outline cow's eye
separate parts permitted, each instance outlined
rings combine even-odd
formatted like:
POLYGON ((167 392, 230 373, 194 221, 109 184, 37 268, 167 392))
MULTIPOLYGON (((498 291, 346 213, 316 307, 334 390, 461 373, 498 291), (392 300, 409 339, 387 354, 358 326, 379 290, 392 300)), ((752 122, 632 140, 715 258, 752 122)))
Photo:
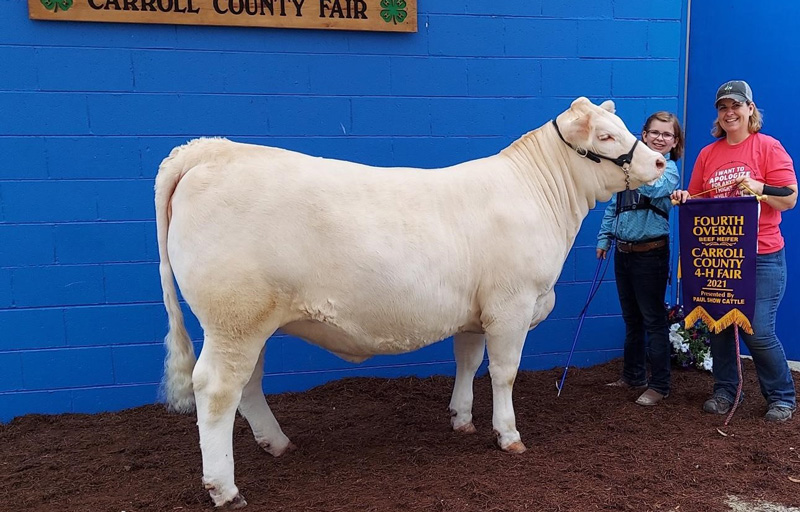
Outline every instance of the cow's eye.
POLYGON ((615 139, 609 134, 598 134, 598 140, 603 141, 612 141, 615 139))

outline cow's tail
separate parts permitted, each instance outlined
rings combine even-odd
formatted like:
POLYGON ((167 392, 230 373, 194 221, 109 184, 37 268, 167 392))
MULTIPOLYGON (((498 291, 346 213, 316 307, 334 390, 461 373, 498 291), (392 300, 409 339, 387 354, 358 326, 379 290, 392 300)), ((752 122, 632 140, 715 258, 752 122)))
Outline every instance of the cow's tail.
POLYGON ((168 332, 165 338, 166 357, 161 391, 169 409, 179 412, 192 412, 195 402, 192 381, 192 374, 196 359, 193 345, 184 324, 183 314, 178 301, 177 290, 167 248, 169 225, 171 214, 171 199, 180 179, 187 170, 178 154, 185 146, 173 150, 167 158, 160 165, 155 184, 155 201, 158 249, 160 260, 159 270, 164 302, 168 317, 168 332))

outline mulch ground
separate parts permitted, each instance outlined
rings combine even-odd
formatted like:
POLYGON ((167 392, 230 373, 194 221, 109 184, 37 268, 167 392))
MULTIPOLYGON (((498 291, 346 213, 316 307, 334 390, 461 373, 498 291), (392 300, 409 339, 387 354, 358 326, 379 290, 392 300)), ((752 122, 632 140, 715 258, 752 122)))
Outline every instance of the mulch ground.
MULTIPOLYGON (((764 423, 765 403, 759 392, 751 360, 746 362, 746 399, 727 428, 722 426, 725 418, 702 413, 701 405, 713 386, 710 375, 693 370, 673 370, 674 393, 656 408, 635 406, 636 393, 602 386, 618 377, 621 360, 590 368, 570 370, 563 393, 557 398, 554 384, 562 369, 520 373, 514 391, 517 425, 529 450, 521 455, 508 455, 495 448, 491 423, 491 391, 488 376, 477 379, 475 386, 475 435, 459 435, 450 430, 447 406, 454 379, 446 377, 393 379, 347 378, 304 392, 267 396, 273 411, 298 450, 275 459, 257 446, 245 421, 237 417, 234 434, 237 483, 251 511, 429 511, 433 512, 647 510, 724 511, 728 495, 798 507, 800 501, 800 428, 800 417, 780 425, 764 423)), ((33 512, 168 511, 211 511, 211 502, 201 484, 201 460, 194 417, 167 413, 161 405, 151 405, 115 413, 24 416, 0 427, 0 510, 33 512)))

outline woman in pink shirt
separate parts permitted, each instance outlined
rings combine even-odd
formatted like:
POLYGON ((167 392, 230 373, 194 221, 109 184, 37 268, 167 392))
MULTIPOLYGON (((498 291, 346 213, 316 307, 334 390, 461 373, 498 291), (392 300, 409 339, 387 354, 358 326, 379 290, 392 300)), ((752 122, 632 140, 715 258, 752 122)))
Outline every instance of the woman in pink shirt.
MULTIPOLYGON (((717 119, 713 123, 712 135, 719 139, 703 148, 694 165, 688 189, 673 191, 672 198, 682 203, 692 196, 705 192, 704 197, 728 197, 751 193, 767 196, 761 203, 756 262, 756 304, 752 324, 755 334, 742 336, 753 358, 762 393, 769 404, 765 419, 769 421, 785 421, 791 418, 796 406, 795 387, 783 348, 775 333, 776 313, 786 288, 786 266, 783 237, 780 230, 781 212, 793 208, 797 200, 797 181, 792 160, 778 140, 761 133, 762 120, 754 102, 751 88, 745 81, 735 80, 721 85, 716 96, 717 119)), ((713 395, 702 406, 707 413, 726 414, 732 406, 739 381, 733 327, 711 337, 711 350, 715 383, 713 395)))

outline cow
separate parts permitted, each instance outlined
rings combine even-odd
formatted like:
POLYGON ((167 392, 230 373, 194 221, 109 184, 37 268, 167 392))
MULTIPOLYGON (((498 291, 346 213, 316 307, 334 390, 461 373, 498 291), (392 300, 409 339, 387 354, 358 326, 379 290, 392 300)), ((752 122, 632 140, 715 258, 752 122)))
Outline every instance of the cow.
POLYGON ((221 138, 199 138, 173 149, 160 165, 155 185, 160 278, 169 323, 166 344, 164 391, 169 408, 182 412, 197 411, 204 484, 216 506, 243 507, 246 503, 234 482, 232 430, 237 408, 250 425, 258 445, 276 457, 293 448, 267 404, 262 387, 265 342, 278 329, 324 348, 348 361, 360 362, 374 355, 410 352, 453 335, 457 373, 449 406, 453 430, 472 434, 473 378, 487 350, 493 395, 493 427, 499 449, 516 454, 526 450, 516 426, 511 396, 527 332, 547 317, 555 303, 554 287, 583 219, 597 201, 607 201, 613 193, 655 181, 665 170, 665 158, 638 142, 616 115, 611 100, 598 106, 580 97, 553 120, 521 137, 498 154, 440 169, 376 168, 357 163, 316 157, 278 148, 238 143, 221 138), (204 344, 197 360, 183 321, 175 282, 204 330, 204 344))

